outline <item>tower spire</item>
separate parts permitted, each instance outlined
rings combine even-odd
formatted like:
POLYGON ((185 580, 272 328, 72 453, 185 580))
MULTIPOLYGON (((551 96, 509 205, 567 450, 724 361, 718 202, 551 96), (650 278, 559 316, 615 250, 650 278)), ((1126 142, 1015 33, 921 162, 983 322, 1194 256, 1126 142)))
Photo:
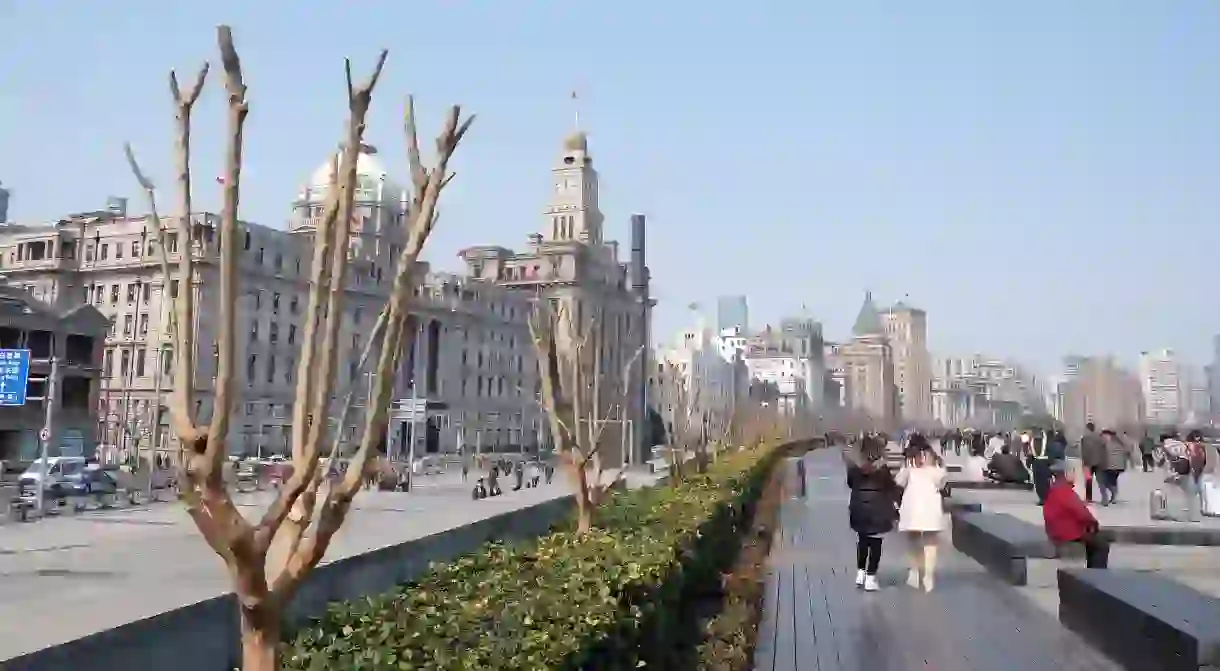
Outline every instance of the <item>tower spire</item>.
POLYGON ((571 92, 570 96, 572 103, 574 122, 574 126, 573 130, 577 132, 581 131, 579 100, 578 92, 574 89, 571 92))

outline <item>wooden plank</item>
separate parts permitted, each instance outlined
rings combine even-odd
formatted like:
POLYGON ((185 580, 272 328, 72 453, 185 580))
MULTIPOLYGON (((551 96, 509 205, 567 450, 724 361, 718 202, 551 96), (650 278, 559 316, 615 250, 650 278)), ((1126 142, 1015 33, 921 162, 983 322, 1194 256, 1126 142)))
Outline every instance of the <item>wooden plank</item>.
POLYGON ((840 671, 840 667, 833 626, 830 617, 830 607, 824 583, 825 572, 815 567, 804 566, 803 572, 808 633, 803 640, 807 651, 803 656, 810 661, 808 669, 822 671, 840 671))
POLYGON ((780 585, 779 572, 774 567, 768 571, 765 581, 763 611, 758 630, 754 655, 754 668, 758 671, 770 671, 774 668, 775 648, 775 640, 777 629, 776 615, 778 606, 780 585))
POLYGON ((775 642, 773 671, 797 671, 795 617, 795 608, 793 582, 793 567, 786 563, 778 568, 780 572, 779 591, 776 613, 777 622, 775 642))

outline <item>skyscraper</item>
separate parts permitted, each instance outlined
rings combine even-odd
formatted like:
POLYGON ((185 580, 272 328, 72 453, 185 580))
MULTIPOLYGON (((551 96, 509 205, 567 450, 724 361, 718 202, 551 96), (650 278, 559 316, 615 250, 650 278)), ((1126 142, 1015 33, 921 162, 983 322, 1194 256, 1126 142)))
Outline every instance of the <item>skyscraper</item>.
POLYGON ((7 219, 8 208, 10 197, 10 192, 6 189, 4 189, 0 184, 0 223, 7 222, 8 218, 7 219))
POLYGON ((743 334, 748 330, 748 312, 747 297, 742 295, 735 296, 722 296, 717 299, 717 327, 719 332, 731 328, 739 328, 743 334))

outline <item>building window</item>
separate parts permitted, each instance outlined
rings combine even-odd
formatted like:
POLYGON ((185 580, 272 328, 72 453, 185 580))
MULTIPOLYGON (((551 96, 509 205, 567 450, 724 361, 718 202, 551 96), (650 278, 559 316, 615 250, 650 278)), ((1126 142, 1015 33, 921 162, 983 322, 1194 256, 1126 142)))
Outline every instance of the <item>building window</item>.
POLYGON ((133 241, 131 244, 131 256, 134 258, 138 258, 141 254, 141 250, 139 241, 133 241))
POLYGON ((132 337, 134 321, 133 315, 128 314, 123 316, 123 334, 124 338, 130 338, 132 337))
POLYGON ((274 384, 276 372, 276 360, 274 356, 268 359, 267 374, 266 380, 268 384, 274 384))
POLYGON ((123 249, 121 244, 117 243, 115 245, 115 256, 116 260, 123 258, 123 249))
POLYGON ((288 329, 287 343, 291 345, 295 343, 296 337, 296 333, 297 329, 295 325, 290 324, 288 329))
POLYGON ((142 300, 144 304, 148 304, 150 300, 151 288, 151 283, 145 282, 142 286, 142 300))
POLYGON ((100 260, 107 260, 109 251, 109 244, 102 244, 100 248, 100 260))
POLYGON ((257 318, 251 322, 250 341, 251 343, 258 342, 258 326, 259 326, 257 318))
POLYGON ((126 298, 127 303, 130 304, 135 303, 139 294, 140 286, 141 285, 134 283, 127 285, 126 298))
POLYGON ((251 235, 249 231, 245 231, 244 234, 243 250, 248 251, 251 247, 251 235))
POLYGON ((146 372, 145 370, 146 366, 146 349, 141 348, 136 350, 135 369, 135 374, 140 377, 145 376, 146 372))
POLYGON ((61 242, 61 253, 64 258, 70 260, 75 259, 75 251, 76 243, 72 240, 65 240, 61 242))
POLYGON ((108 378, 113 376, 113 349, 106 349, 104 353, 103 362, 103 376, 108 378))
POLYGON ((263 247, 259 247, 257 251, 256 258, 256 264, 262 265, 264 262, 265 255, 263 247))
POLYGON ((149 320, 149 316, 146 312, 139 315, 139 322, 138 333, 140 337, 146 337, 148 332, 149 320))
POLYGON ((272 299, 272 307, 273 313, 278 314, 280 306, 281 298, 281 294, 274 291, 272 299))
POLYGON ((127 349, 122 349, 120 353, 120 376, 124 379, 126 379, 131 368, 131 351, 127 349))
POLYGON ((110 304, 114 305, 118 303, 121 285, 117 284, 111 285, 110 300, 110 304))
POLYGON ((277 253, 274 258, 274 268, 277 273, 281 271, 283 266, 283 254, 277 253))
POLYGON ((170 293, 171 299, 177 299, 179 292, 179 280, 173 279, 170 283, 170 293))
POLYGON ((257 356, 253 354, 248 356, 246 374, 248 385, 253 386, 255 380, 257 375, 257 356))
POLYGON ((255 306, 254 306, 256 310, 261 309, 261 301, 262 291, 260 290, 254 293, 254 299, 255 306))
POLYGON ((166 234, 166 253, 171 254, 178 252, 178 235, 174 232, 166 234))
POLYGON ((85 261, 90 262, 94 261, 94 244, 87 244, 85 252, 85 261))
POLYGON ((161 367, 162 375, 168 378, 172 377, 174 356, 172 349, 166 349, 162 351, 161 358, 161 367))

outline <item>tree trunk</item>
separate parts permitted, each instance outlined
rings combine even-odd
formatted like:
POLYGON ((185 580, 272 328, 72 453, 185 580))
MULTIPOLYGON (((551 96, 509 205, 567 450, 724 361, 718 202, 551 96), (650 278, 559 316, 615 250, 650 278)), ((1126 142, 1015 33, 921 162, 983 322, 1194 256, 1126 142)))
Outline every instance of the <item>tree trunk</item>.
POLYGON ((241 670, 246 671, 280 671, 278 646, 281 638, 281 626, 280 613, 263 605, 253 607, 241 606, 241 627, 242 661, 241 670))

